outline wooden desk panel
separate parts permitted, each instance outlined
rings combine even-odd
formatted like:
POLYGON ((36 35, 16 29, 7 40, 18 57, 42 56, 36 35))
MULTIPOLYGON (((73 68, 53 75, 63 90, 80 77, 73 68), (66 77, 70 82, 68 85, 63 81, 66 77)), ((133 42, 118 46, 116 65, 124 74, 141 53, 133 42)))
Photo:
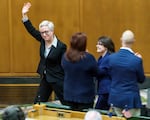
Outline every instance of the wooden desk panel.
MULTIPOLYGON (((30 118, 34 120, 42 120, 40 119, 45 120, 83 120, 86 113, 87 112, 83 112, 68 110, 53 108, 47 108, 46 105, 42 104, 40 105, 36 104, 38 105, 34 105, 33 108, 34 109, 31 109, 28 113, 28 118, 30 118)), ((126 119, 122 117, 118 117, 114 116, 110 117, 106 115, 102 115, 103 120, 126 120, 126 119)))

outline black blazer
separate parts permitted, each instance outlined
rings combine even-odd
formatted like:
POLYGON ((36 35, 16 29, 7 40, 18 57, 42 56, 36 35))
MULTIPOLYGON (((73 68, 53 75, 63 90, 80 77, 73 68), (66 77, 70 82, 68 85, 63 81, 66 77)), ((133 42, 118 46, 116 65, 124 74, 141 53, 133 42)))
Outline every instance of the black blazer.
POLYGON ((67 47, 66 46, 64 43, 57 39, 58 40, 57 45, 57 47, 52 46, 50 51, 46 59, 44 55, 45 47, 45 42, 43 38, 41 36, 40 32, 33 27, 35 26, 32 26, 32 24, 30 20, 29 20, 25 22, 24 21, 24 25, 28 32, 37 40, 41 43, 40 46, 40 60, 39 65, 37 71, 41 76, 42 77, 44 73, 45 69, 46 71, 46 80, 49 82, 57 82, 59 80, 64 80, 64 72, 61 66, 61 59, 63 55, 66 50, 67 47))

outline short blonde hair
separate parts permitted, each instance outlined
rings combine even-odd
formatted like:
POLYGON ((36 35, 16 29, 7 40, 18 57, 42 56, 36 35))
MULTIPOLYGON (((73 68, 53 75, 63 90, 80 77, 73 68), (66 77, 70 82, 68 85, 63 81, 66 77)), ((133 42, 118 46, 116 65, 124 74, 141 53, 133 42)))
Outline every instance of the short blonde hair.
POLYGON ((54 25, 52 21, 44 20, 39 24, 39 29, 44 26, 48 26, 48 28, 52 31, 54 31, 54 25))

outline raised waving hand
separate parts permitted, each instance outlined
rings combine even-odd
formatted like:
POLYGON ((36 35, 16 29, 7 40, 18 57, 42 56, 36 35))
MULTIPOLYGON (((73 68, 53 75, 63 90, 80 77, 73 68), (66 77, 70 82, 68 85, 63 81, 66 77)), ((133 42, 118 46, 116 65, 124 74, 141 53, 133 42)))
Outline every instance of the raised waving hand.
POLYGON ((29 10, 30 6, 31 8, 31 3, 29 2, 25 3, 24 4, 22 10, 22 15, 26 15, 26 14, 29 10))

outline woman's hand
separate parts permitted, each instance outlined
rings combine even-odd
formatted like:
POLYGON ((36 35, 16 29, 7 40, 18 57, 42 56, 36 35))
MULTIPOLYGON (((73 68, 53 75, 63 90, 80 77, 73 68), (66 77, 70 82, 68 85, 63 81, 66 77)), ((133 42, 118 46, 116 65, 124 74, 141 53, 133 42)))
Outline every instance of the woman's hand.
POLYGON ((26 15, 26 14, 29 10, 30 6, 31 8, 31 3, 29 2, 25 3, 24 4, 22 10, 22 15, 26 15))

